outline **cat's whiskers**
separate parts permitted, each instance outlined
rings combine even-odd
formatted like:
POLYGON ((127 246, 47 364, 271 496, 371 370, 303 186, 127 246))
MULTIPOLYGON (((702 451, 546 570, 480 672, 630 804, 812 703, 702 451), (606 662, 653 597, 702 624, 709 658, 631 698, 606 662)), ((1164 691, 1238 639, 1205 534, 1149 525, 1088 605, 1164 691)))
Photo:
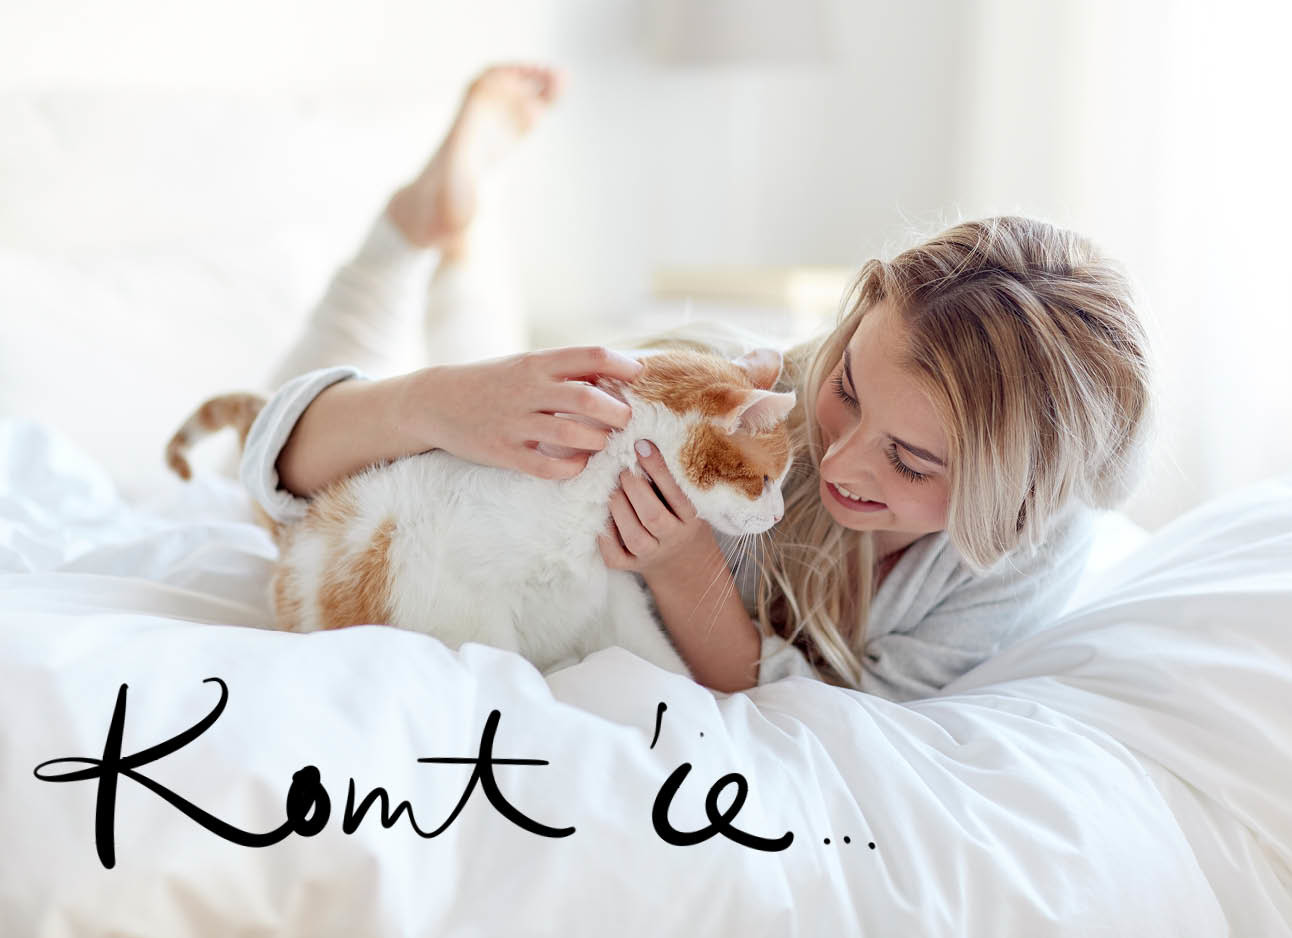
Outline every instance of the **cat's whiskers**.
POLYGON ((741 570, 747 556, 747 544, 751 535, 747 532, 739 535, 736 544, 736 553, 737 557, 736 564, 729 581, 724 584, 722 593, 715 607, 715 610, 705 633, 711 633, 716 624, 719 612, 731 594, 736 591, 741 570))
POLYGON ((714 573, 705 589, 697 601, 688 617, 688 622, 703 603, 705 598, 727 568, 725 559, 722 559, 715 567, 714 573))

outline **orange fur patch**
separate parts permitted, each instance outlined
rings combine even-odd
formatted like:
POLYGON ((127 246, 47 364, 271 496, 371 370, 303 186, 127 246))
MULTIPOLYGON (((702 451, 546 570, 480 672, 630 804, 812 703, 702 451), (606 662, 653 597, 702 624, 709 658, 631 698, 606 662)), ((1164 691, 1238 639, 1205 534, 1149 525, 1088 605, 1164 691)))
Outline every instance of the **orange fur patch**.
POLYGON ((331 542, 330 546, 339 549, 341 540, 358 511, 358 503, 349 486, 351 479, 343 479, 316 494, 310 504, 309 511, 302 523, 305 529, 321 534, 331 542))
POLYGON ((232 426, 238 434, 240 446, 244 446, 251 427, 266 401, 256 394, 242 393, 230 393, 207 400, 192 414, 172 437, 166 447, 165 456, 166 464, 184 480, 189 480, 192 474, 190 465, 186 457, 189 449, 204 437, 227 426, 232 426))
MULTIPOLYGON (((755 386, 749 374, 732 362, 685 350, 671 350, 642 358, 643 371, 631 384, 632 390, 643 399, 660 404, 678 414, 695 413, 707 418, 721 418, 731 413, 755 386)), ((735 485, 752 498, 757 498, 764 489, 763 477, 779 478, 790 457, 790 437, 785 423, 770 430, 729 434, 713 424, 706 423, 693 428, 682 448, 680 458, 689 478, 702 490, 722 481, 735 485)))
POLYGON ((758 498, 764 489, 764 475, 778 479, 789 458, 790 447, 788 433, 781 429, 746 435, 730 435, 712 424, 702 424, 692 429, 678 456, 691 479, 700 489, 707 489, 719 481, 724 481, 739 488, 751 498, 758 498))
POLYGON ((303 619, 303 605, 297 585, 281 558, 285 557, 290 546, 293 534, 293 528, 285 527, 279 542, 280 560, 275 569, 272 579, 272 592, 277 628, 291 632, 299 629, 303 619))
POLYGON ((280 567, 273 573, 272 584, 276 624, 279 629, 289 631, 296 631, 301 624, 302 612, 302 604, 292 587, 289 572, 284 568, 280 567))
POLYGON ((269 531, 275 542, 281 546, 282 537, 286 527, 281 523, 274 520, 264 510, 259 503, 253 502, 252 508, 254 517, 259 525, 269 531))
POLYGON ((642 358, 643 371, 631 384, 632 390, 645 400, 658 403, 679 414, 695 413, 708 418, 717 418, 728 414, 742 399, 741 389, 749 389, 753 386, 747 373, 733 363, 689 351, 671 350, 642 358))
POLYGON ((319 593, 319 614, 322 628, 329 629, 361 624, 386 624, 391 617, 389 598, 389 551, 396 525, 393 519, 387 518, 374 532, 369 544, 356 556, 347 556, 341 544, 333 553, 319 593))
POLYGON ((225 408, 225 401, 222 397, 209 400, 202 404, 196 414, 196 419, 200 427, 208 432, 216 430, 225 425, 222 418, 225 408))

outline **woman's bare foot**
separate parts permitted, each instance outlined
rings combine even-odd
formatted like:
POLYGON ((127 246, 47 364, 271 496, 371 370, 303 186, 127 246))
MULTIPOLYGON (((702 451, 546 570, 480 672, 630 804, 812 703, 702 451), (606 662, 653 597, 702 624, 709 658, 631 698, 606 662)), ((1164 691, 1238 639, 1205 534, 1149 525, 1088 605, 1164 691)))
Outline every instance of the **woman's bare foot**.
POLYGON ((496 164, 535 124, 560 93, 565 78, 561 70, 546 67, 507 65, 487 68, 469 85, 453 124, 443 142, 419 176, 393 194, 385 212, 411 243, 421 247, 438 247, 451 250, 460 244, 475 214, 480 186, 496 164))

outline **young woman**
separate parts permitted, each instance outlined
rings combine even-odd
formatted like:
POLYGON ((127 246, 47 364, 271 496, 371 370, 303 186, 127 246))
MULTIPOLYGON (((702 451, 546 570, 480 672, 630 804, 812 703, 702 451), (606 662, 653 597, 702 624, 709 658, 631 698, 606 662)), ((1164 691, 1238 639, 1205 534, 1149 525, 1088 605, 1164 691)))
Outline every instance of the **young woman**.
MULTIPOLYGON (((1123 503, 1139 475, 1152 417, 1150 350, 1124 274, 1085 238, 1035 219, 999 217, 959 224, 887 261, 869 260, 860 270, 840 321, 828 335, 788 350, 778 390, 795 389, 799 402, 790 418, 799 456, 784 489, 786 516, 766 537, 767 552, 741 565, 740 547, 699 520, 648 440, 638 447, 643 468, 660 491, 626 471, 608 506, 610 519, 600 546, 607 566, 640 573, 677 648, 702 684, 727 693, 798 673, 901 701, 931 695, 1005 646, 1049 625, 1076 587, 1091 546, 1093 512, 1123 503)), ((389 371, 390 331, 408 293, 442 256, 459 255, 475 209, 476 186, 557 94, 561 76, 549 69, 490 68, 471 86, 447 140, 417 179, 394 194, 355 259, 342 267, 278 377, 285 381, 253 425, 242 463, 243 480, 272 518, 299 518, 312 491, 368 465, 440 447, 473 461, 555 478, 572 477, 605 442, 606 433, 554 413, 585 414, 617 428, 627 424, 627 406, 578 380, 602 373, 631 380, 640 366, 629 357, 595 346, 512 354, 475 362, 434 366, 376 381, 364 375, 389 371), (534 449, 541 440, 578 448, 585 455, 556 460, 534 449)))

